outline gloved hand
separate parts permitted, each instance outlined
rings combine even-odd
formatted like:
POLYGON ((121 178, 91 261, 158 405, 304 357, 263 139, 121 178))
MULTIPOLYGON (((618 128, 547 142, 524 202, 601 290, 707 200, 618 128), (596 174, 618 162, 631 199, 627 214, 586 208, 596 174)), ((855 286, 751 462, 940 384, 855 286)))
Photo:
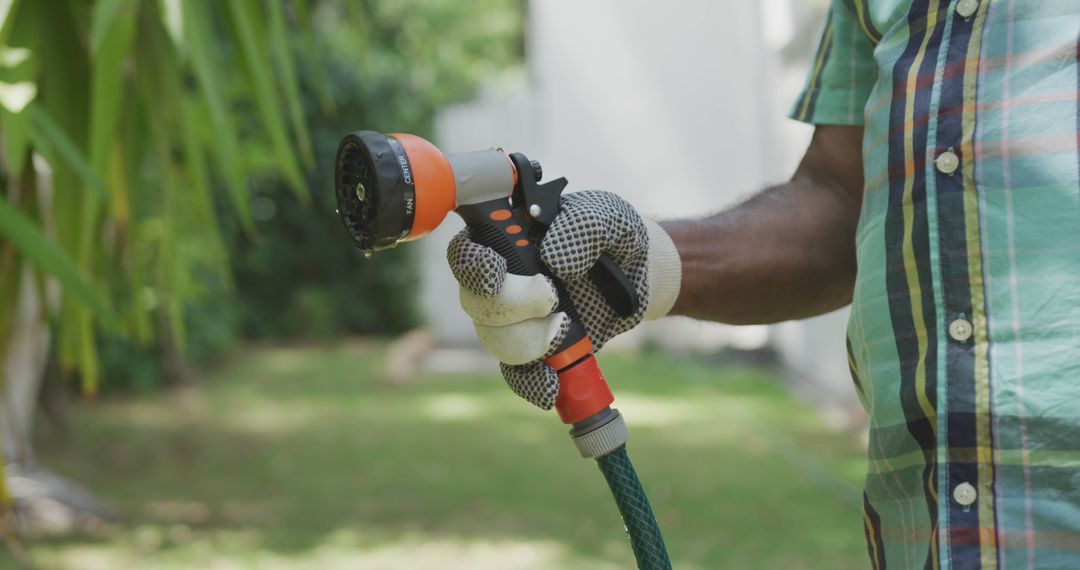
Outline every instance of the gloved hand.
MULTIPOLYGON (((559 212, 540 243, 540 259, 565 286, 590 337, 594 353, 615 336, 637 325, 640 321, 664 316, 673 307, 681 281, 680 259, 672 240, 657 223, 643 218, 627 202, 610 192, 587 191, 562 195, 559 212), (642 305, 631 317, 621 317, 607 304, 587 274, 603 252, 609 254, 633 283, 642 305)), ((559 300, 553 282, 543 275, 523 276, 507 273, 506 260, 489 248, 471 241, 466 228, 449 243, 448 262, 461 287, 461 306, 472 319, 480 341, 500 362, 504 378, 515 393, 543 409, 551 409, 558 394, 557 372, 542 362, 560 346, 568 331, 569 319, 564 312, 553 312, 559 300)))

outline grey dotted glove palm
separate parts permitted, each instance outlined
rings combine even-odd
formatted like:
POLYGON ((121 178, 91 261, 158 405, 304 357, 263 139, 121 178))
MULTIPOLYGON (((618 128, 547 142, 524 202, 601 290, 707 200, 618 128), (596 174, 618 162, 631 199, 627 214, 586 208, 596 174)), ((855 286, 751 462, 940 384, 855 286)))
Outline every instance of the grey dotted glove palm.
MULTIPOLYGON (((611 192, 587 191, 562 195, 559 212, 540 243, 541 260, 565 287, 591 339, 594 353, 613 337, 638 325, 643 319, 660 318, 670 310, 678 293, 681 277, 680 258, 670 238, 658 224, 639 215, 631 205, 611 192), (609 255, 628 277, 642 302, 633 314, 622 317, 607 303, 587 274, 603 253, 609 255)), ((472 319, 480 341, 500 362, 504 378, 515 393, 543 409, 551 409, 559 392, 556 371, 542 362, 556 351, 567 334, 570 320, 564 312, 553 312, 558 304, 558 295, 553 281, 544 275, 522 276, 507 273, 506 261, 494 251, 470 240, 468 228, 457 234, 448 247, 448 262, 461 287, 461 305, 472 319)))

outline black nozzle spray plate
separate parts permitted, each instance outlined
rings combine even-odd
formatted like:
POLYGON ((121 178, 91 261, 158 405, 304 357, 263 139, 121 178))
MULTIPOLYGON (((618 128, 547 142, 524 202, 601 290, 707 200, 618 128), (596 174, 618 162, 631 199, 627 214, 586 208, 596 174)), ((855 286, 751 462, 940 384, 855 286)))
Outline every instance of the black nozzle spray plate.
POLYGON ((357 246, 367 253, 393 247, 407 236, 412 228, 415 211, 415 185, 407 155, 398 140, 373 131, 357 131, 343 137, 336 156, 335 175, 335 192, 339 214, 345 227, 357 246))

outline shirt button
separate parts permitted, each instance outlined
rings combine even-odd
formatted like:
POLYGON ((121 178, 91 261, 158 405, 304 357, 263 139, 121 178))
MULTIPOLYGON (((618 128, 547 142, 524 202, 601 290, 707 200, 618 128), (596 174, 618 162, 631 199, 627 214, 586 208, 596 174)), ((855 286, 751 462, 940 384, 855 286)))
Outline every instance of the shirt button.
POLYGON ((953 151, 946 151, 939 155, 934 161, 937 169, 944 174, 951 174, 956 171, 960 163, 959 158, 953 151))
POLYGON ((977 497, 977 490, 970 484, 966 482, 959 484, 954 488, 953 495, 954 500, 961 506, 968 506, 974 503, 977 497))
POLYGON ((966 342, 972 335, 973 329, 972 325, 968 320, 961 318, 951 322, 949 326, 949 333, 950 337, 959 342, 966 342))
POLYGON ((957 14, 964 18, 968 18, 978 10, 979 4, 979 0, 959 0, 956 6, 956 10, 957 14))

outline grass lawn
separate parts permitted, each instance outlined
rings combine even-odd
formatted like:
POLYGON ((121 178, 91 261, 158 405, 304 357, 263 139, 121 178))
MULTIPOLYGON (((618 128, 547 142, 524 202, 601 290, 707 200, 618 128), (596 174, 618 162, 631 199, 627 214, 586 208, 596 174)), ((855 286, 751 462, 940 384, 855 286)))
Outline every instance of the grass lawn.
MULTIPOLYGON (((493 569, 632 569, 634 561, 604 481, 592 462, 580 459, 553 412, 545 414, 516 399, 497 376, 431 376, 398 386, 379 383, 381 346, 353 344, 325 347, 247 349, 200 380, 198 389, 112 400, 76 411, 76 433, 67 444, 51 443, 47 428, 41 433, 40 458, 44 464, 80 482, 124 511, 128 521, 97 536, 39 541, 28 545, 32 559, 43 568, 102 569, 204 568, 493 569)), ((858 502, 864 454, 855 436, 829 431, 810 410, 792 400, 770 374, 751 370, 728 370, 648 353, 637 357, 603 355, 601 362, 631 429, 630 451, 658 515, 676 569, 853 569, 867 567, 858 502)))

